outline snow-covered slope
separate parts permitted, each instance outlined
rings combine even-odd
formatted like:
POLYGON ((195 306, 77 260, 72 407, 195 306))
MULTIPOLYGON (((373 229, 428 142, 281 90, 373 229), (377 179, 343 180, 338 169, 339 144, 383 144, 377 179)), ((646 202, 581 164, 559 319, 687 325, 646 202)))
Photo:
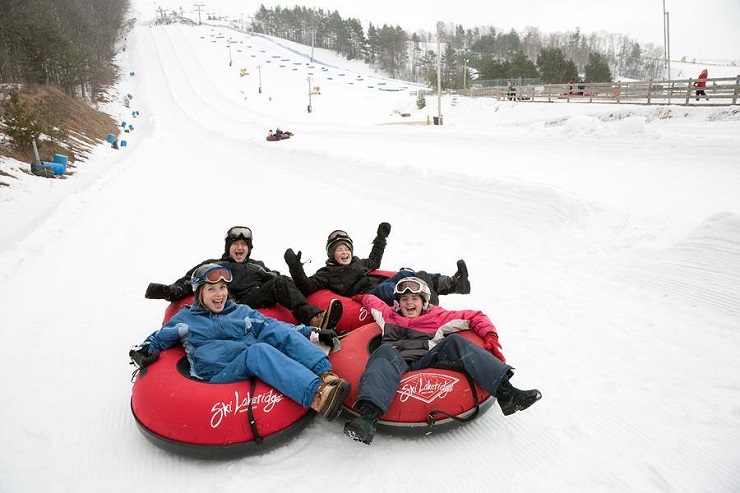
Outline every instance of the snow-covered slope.
POLYGON ((131 108, 117 108, 121 121, 141 112, 123 150, 102 147, 71 179, 51 182, 29 176, 0 202, 0 301, 4 398, 0 407, 0 491, 260 490, 265 491, 735 491, 740 480, 740 345, 739 326, 740 244, 740 125, 737 113, 727 109, 517 103, 442 97, 443 126, 414 125, 438 114, 434 95, 423 110, 415 109, 415 87, 381 77, 319 51, 311 64, 308 48, 217 27, 151 26, 142 23, 129 35, 120 92, 134 95, 131 108), (339 227, 350 231, 358 255, 367 255, 378 221, 393 224, 383 268, 407 266, 451 274, 459 257, 467 259, 474 292, 442 298, 448 308, 481 308, 497 325, 507 358, 517 368, 516 385, 543 391, 543 400, 525 412, 504 418, 496 406, 475 422, 450 433, 411 439, 380 435, 370 448, 343 437, 342 422, 315 421, 297 438, 269 454, 222 463, 204 463, 173 456, 152 446, 138 433, 129 409, 130 379, 127 350, 159 326, 165 305, 142 297, 148 281, 171 282, 199 260, 221 254, 225 229, 246 223, 256 232, 253 256, 286 273, 282 255, 287 246, 302 251, 309 273, 323 264, 325 235, 339 227), (296 133, 290 141, 265 142, 266 131, 277 126, 296 133), (307 113, 309 78, 320 90, 307 113))

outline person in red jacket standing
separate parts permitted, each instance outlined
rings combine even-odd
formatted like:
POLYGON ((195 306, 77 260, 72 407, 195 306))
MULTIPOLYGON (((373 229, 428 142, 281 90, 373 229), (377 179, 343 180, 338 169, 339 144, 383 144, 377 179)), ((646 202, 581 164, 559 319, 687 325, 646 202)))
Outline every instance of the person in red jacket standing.
POLYGON ((504 415, 509 415, 528 408, 542 397, 537 389, 523 391, 514 387, 508 381, 513 374, 512 367, 506 364, 496 330, 488 317, 480 311, 468 310, 451 311, 429 303, 431 292, 428 285, 418 277, 407 277, 398 281, 394 289, 395 301, 393 308, 370 293, 354 297, 371 313, 383 332, 381 345, 371 355, 361 377, 356 406, 362 414, 345 423, 344 435, 366 444, 371 444, 376 431, 378 418, 387 412, 405 372, 418 370, 438 365, 466 372, 475 383, 497 399, 504 415), (463 330, 472 330, 484 340, 484 348, 454 333, 463 330))
POLYGON ((708 100, 709 99, 705 92, 706 82, 707 77, 708 79, 708 69, 703 69, 698 77, 698 79, 693 85, 697 88, 696 93, 696 100, 698 101, 701 95, 708 100))

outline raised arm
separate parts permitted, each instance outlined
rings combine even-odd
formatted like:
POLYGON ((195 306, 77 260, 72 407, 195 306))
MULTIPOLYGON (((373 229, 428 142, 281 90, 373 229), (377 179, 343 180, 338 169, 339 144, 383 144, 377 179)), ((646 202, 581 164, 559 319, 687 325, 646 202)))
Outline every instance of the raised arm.
POLYGON ((376 236, 373 241, 373 245, 366 266, 372 270, 379 269, 382 261, 382 259, 387 242, 386 240, 391 230, 391 225, 386 222, 381 222, 378 227, 376 236))

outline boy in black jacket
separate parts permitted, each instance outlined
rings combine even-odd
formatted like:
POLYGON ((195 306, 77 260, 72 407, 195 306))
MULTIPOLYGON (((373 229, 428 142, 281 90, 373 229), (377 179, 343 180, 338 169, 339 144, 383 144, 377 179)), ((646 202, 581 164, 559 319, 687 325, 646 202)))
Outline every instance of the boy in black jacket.
POLYGON ((347 297, 368 293, 373 294, 390 305, 393 303, 393 289, 397 281, 406 277, 415 276, 424 279, 432 289, 431 304, 439 304, 438 296, 455 293, 467 295, 470 291, 467 268, 463 259, 457 262, 458 271, 452 276, 403 269, 390 278, 370 275, 371 271, 379 269, 391 227, 389 223, 384 222, 379 224, 369 257, 363 260, 353 255, 353 241, 344 230, 336 230, 329 234, 326 245, 327 259, 326 264, 310 277, 306 275, 301 262, 301 252, 296 253, 290 248, 286 250, 284 257, 296 286, 307 296, 321 289, 328 289, 337 294, 347 297))
POLYGON ((308 303, 305 297, 289 277, 282 275, 277 271, 268 269, 262 261, 249 258, 253 247, 253 237, 250 227, 234 226, 228 230, 225 239, 225 251, 220 259, 208 259, 191 268, 185 275, 170 285, 150 283, 144 297, 151 299, 165 299, 172 302, 184 298, 192 293, 190 282, 191 274, 203 264, 216 263, 229 266, 233 274, 233 279, 229 286, 230 297, 238 303, 247 305, 254 309, 268 307, 279 304, 290 310, 299 323, 324 329, 334 329, 342 314, 342 305, 340 300, 332 300, 325 311, 308 303))

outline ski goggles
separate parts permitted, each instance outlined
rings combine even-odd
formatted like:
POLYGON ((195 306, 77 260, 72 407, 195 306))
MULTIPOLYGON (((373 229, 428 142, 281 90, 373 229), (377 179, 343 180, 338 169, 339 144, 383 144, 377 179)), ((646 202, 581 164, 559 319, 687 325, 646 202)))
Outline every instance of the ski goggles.
POLYGON ((428 287, 419 280, 410 278, 406 278, 399 281, 394 288, 394 294, 400 295, 409 293, 414 294, 418 294, 423 293, 428 291, 428 287))
POLYGON ((349 236, 347 232, 342 230, 335 230, 329 234, 327 241, 330 242, 337 239, 349 239, 349 236))
POLYGON ((215 284, 221 281, 228 283, 232 282, 233 276, 231 270, 227 267, 215 264, 208 264, 203 266, 194 272, 193 276, 192 283, 196 285, 201 285, 205 283, 215 284))
POLYGON ((205 282, 210 283, 216 283, 220 281, 224 281, 229 284, 233 279, 232 273, 229 268, 222 267, 220 268, 212 268, 211 270, 207 270, 205 274, 205 282))
POLYGON ((239 226, 234 226, 228 230, 225 239, 238 239, 242 237, 246 240, 252 240, 252 232, 249 227, 239 226))

